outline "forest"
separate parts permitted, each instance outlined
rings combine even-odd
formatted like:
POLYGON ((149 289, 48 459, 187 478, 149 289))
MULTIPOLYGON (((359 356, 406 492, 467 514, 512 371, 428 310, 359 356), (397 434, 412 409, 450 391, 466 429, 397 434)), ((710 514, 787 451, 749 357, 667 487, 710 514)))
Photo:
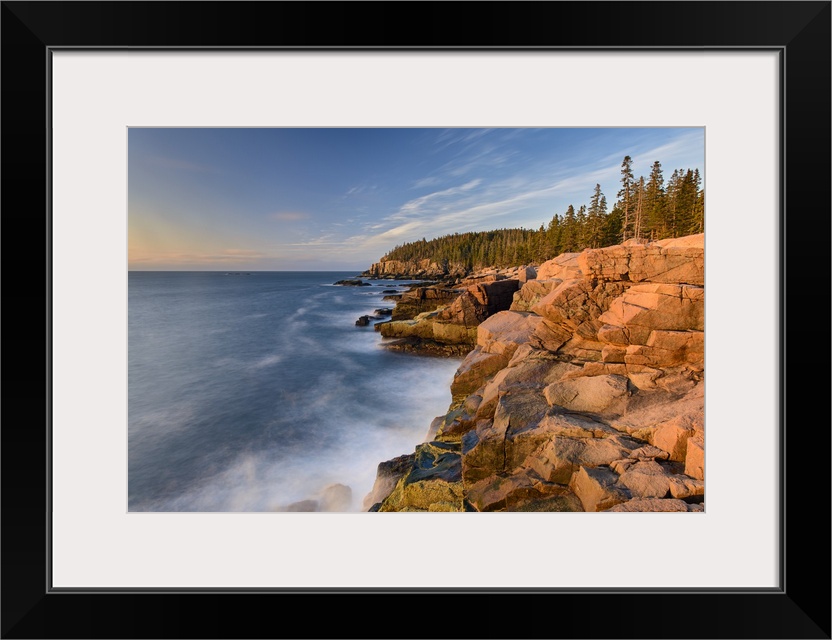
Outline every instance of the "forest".
POLYGON ((660 161, 654 161, 648 177, 635 177, 632 170, 632 159, 629 155, 624 157, 621 167, 619 189, 614 203, 610 209, 600 184, 596 184, 588 204, 569 205, 565 212, 555 214, 549 222, 536 229, 512 228, 481 232, 456 233, 429 240, 423 239, 397 246, 381 259, 405 261, 428 259, 438 264, 462 266, 469 270, 491 267, 503 267, 542 262, 566 252, 579 252, 586 248, 597 248, 622 243, 632 238, 652 241, 704 232, 704 196, 699 169, 675 169, 666 182, 660 161))

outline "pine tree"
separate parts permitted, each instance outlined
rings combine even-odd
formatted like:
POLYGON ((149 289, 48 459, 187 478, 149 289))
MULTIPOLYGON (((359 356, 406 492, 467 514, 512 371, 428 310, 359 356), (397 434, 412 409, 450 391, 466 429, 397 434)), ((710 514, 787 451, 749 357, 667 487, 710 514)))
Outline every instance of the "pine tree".
POLYGON ((694 212, 695 229, 691 233, 702 233, 704 230, 704 189, 698 189, 701 182, 700 174, 698 169, 694 169, 694 184, 697 190, 697 195, 694 212))
POLYGON ((588 246, 587 229, 588 229, 587 220, 587 209, 585 205, 581 205, 576 215, 576 247, 573 251, 581 251, 588 246))
POLYGON ((574 208, 570 203, 564 216, 562 227, 562 243, 561 250, 563 253, 576 251, 578 242, 577 233, 578 233, 576 216, 574 208))
POLYGON ((634 178, 632 170, 632 158, 629 155, 625 156, 621 166, 621 180, 622 188, 617 194, 623 210, 622 242, 626 241, 630 227, 630 222, 631 204, 633 199, 634 183, 634 178))
POLYGON ((616 205, 604 219, 602 231, 602 237, 600 246, 604 247, 617 244, 621 241, 623 222, 623 215, 619 205, 616 205))
POLYGON ((704 190, 698 169, 675 169, 665 186, 660 161, 654 162, 648 179, 642 176, 634 180, 631 156, 625 156, 621 173, 622 188, 611 211, 607 213, 607 201, 600 184, 596 184, 588 206, 580 205, 577 209, 570 204, 565 214, 555 214, 547 225, 542 224, 536 229, 500 229, 484 232, 455 233, 430 240, 422 239, 397 246, 381 259, 407 261, 427 259, 450 268, 479 269, 489 267, 506 267, 545 261, 563 253, 613 245, 634 237, 644 241, 704 232, 704 190))
POLYGON ((636 207, 634 225, 634 237, 637 239, 641 239, 642 229, 642 221, 644 205, 644 195, 645 187, 644 178, 642 175, 637 183, 636 194, 636 207))
POLYGON ((551 220, 547 229, 547 259, 553 258, 562 253, 562 228, 560 215, 555 214, 551 220))
POLYGON ((666 233, 664 226, 664 196, 663 179, 661 165, 659 161, 655 161, 652 166, 651 171, 650 178, 647 184, 644 196, 645 202, 645 210, 643 213, 646 225, 645 234, 649 236, 651 240, 656 239, 656 236, 665 237, 666 233))
POLYGON ((677 207, 681 193, 681 189, 682 175, 680 170, 674 170, 667 185, 665 203, 665 225, 670 236, 674 237, 678 237, 679 221, 677 215, 677 207))
POLYGON ((590 204, 587 215, 587 230, 585 235, 586 243, 589 247, 596 248, 601 246, 601 241, 603 221, 606 216, 606 199, 601 191, 600 184, 596 184, 593 195, 590 200, 590 204))
POLYGON ((695 215, 697 195, 698 190, 693 172, 689 168, 679 181, 678 192, 676 199, 674 220, 675 224, 674 235, 679 236, 695 233, 695 229, 697 225, 694 219, 695 215))

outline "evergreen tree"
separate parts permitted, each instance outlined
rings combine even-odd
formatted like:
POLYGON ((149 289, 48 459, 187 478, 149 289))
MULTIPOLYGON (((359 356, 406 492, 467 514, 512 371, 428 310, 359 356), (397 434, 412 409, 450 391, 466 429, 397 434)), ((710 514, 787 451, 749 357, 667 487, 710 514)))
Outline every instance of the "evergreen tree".
POLYGON ((682 213, 681 210, 677 211, 681 189, 682 175, 680 170, 674 170, 667 184, 665 196, 665 209, 666 227, 671 237, 678 237, 679 217, 682 213))
POLYGON ((700 189, 701 180, 699 170, 695 168, 694 173, 694 181, 697 191, 697 196, 694 211, 694 226, 690 233, 702 233, 704 230, 704 189, 700 189))
POLYGON ((573 205, 570 203, 564 216, 562 227, 562 242, 561 251, 564 253, 576 251, 578 240, 578 232, 576 215, 573 205))
POLYGON ((588 246, 588 242, 587 233, 588 229, 587 220, 587 209, 585 205, 581 205, 576 215, 576 243, 574 251, 581 251, 588 246))
POLYGON ((674 225, 674 231, 673 235, 676 237, 698 232, 695 231, 697 224, 695 220, 696 203, 698 190, 694 174, 690 169, 680 178, 678 186, 673 219, 674 225))
POLYGON ((562 230, 560 215, 555 214, 551 220, 547 229, 546 251, 547 259, 554 257, 562 253, 562 242, 561 238, 562 230))
POLYGON ((632 169, 632 158, 629 155, 625 156, 621 166, 621 181, 622 187, 618 194, 619 201, 623 212, 622 235, 622 242, 626 241, 629 233, 631 224, 630 215, 632 211, 632 204, 635 185, 632 169))
POLYGON ((665 219, 664 212, 665 197, 661 165, 659 161, 655 161, 652 166, 649 180, 647 184, 644 196, 644 204, 645 210, 643 214, 645 226, 644 234, 652 240, 656 239, 656 236, 662 237, 666 237, 665 219))
POLYGON ((605 218, 603 223, 600 247, 615 245, 621 242, 623 222, 623 215, 619 205, 616 205, 605 218))
POLYGON ((635 199, 636 203, 634 225, 634 238, 641 239, 642 235, 642 223, 644 204, 644 196, 645 188, 644 177, 641 175, 636 187, 636 194, 635 199))
POLYGON ((576 209, 571 203, 563 215, 555 214, 547 225, 542 224, 536 229, 500 229, 484 232, 455 233, 430 240, 422 239, 396 247, 381 259, 388 260, 413 261, 427 259, 451 270, 459 268, 474 270, 489 267, 503 267, 542 262, 564 253, 613 245, 634 237, 643 240, 656 240, 702 232, 704 228, 704 191, 698 169, 675 169, 665 185, 660 162, 654 161, 648 178, 641 176, 637 180, 633 177, 631 156, 625 156, 621 172, 621 190, 611 211, 607 213, 607 201, 599 182, 595 186, 588 205, 581 205, 576 209))
POLYGON ((606 215, 606 199, 601 191, 600 184, 596 184, 593 195, 590 200, 590 204, 587 215, 587 230, 585 236, 587 246, 594 248, 598 248, 601 244, 603 222, 606 215))

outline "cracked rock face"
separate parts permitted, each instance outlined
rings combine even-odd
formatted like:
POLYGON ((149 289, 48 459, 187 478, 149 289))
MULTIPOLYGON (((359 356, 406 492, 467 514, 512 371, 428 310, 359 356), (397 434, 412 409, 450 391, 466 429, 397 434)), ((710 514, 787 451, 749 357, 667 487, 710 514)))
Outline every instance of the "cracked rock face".
POLYGON ((377 328, 384 338, 394 338, 393 342, 384 343, 388 348, 415 351, 423 350, 456 355, 463 346, 462 355, 477 344, 478 326, 491 316, 508 309, 520 284, 519 280, 502 277, 502 279, 470 285, 462 289, 451 289, 443 286, 417 287, 402 295, 392 312, 391 321, 377 324, 377 328))
POLYGON ((398 459, 401 474, 379 469, 379 479, 370 499, 378 510, 693 512, 704 510, 704 236, 699 235, 651 243, 636 242, 560 256, 537 267, 535 280, 526 276, 471 284, 454 303, 437 312, 441 319, 475 330, 476 337, 451 386, 453 401, 447 415, 436 419, 429 432, 430 441, 417 446, 414 453, 398 459), (489 314, 482 288, 499 285, 503 310, 489 314))
POLYGON ((572 411, 596 413, 602 411, 616 400, 628 394, 628 381, 626 377, 619 375, 598 375, 600 376, 584 377, 557 381, 544 389, 544 395, 550 405, 556 405, 572 411))

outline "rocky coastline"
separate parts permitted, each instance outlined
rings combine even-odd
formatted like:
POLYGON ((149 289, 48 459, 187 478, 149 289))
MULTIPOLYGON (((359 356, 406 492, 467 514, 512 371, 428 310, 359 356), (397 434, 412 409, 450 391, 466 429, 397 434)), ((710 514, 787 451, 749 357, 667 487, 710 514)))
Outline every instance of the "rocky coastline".
POLYGON ((364 511, 704 511, 704 238, 703 234, 649 243, 631 240, 621 245, 562 255, 542 264, 471 273, 457 267, 421 261, 415 263, 379 262, 361 276, 394 280, 433 279, 402 289, 389 316, 373 316, 386 348, 433 355, 466 355, 451 384, 452 401, 447 413, 435 419, 413 452, 379 464, 375 485, 363 501, 364 511))

